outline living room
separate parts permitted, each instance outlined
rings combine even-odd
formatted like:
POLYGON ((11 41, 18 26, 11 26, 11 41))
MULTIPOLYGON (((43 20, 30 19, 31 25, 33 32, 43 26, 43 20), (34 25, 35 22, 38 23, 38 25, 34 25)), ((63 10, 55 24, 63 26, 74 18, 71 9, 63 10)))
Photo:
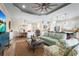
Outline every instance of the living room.
MULTIPOLYGON (((9 42, 8 48, 3 48, 5 43, 4 44, 0 43, 1 44, 3 44, 0 47, 1 50, 0 51, 1 52, 0 55, 9 56, 69 56, 67 55, 72 56, 79 56, 79 26, 79 4, 71 3, 6 3, 2 4, 1 2, 0 6, 0 10, 6 15, 6 22, 5 20, 6 26, 6 32, 10 33, 8 35, 9 37, 7 41, 6 42, 10 41, 9 42)), ((1 32, 0 36, 5 33, 1 32)), ((2 42, 2 38, 0 38, 0 42, 2 42)), ((0 19, 1 20, 2 20, 1 16, 0 19)), ((7 35, 6 33, 5 37, 7 35)))

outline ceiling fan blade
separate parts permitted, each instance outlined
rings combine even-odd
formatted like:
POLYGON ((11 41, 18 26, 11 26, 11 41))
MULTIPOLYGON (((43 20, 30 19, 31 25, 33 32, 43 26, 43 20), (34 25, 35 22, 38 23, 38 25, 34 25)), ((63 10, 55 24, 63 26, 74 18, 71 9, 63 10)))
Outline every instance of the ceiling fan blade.
POLYGON ((48 11, 46 6, 45 9, 46 13, 48 11))
POLYGON ((37 8, 39 9, 34 9, 37 11, 41 9, 41 7, 37 8))
POLYGON ((37 8, 41 6, 39 6, 32 6, 32 8, 37 8))
POLYGON ((43 11, 43 7, 41 7, 41 13, 43 11))
POLYGON ((32 6, 32 8, 37 8, 42 6, 40 5, 34 5, 36 6, 32 6))

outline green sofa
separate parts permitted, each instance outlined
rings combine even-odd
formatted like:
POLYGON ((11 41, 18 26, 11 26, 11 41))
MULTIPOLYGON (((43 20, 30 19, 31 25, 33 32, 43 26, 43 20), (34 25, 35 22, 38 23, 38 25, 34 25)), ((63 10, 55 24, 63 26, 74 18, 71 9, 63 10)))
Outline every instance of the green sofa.
POLYGON ((58 45, 59 42, 63 44, 64 43, 65 44, 64 40, 66 35, 65 33, 61 33, 51 32, 46 32, 48 33, 43 33, 45 34, 39 37, 43 40, 45 40, 43 41, 49 45, 49 46, 53 45, 57 43, 58 45))
POLYGON ((72 56, 77 55, 77 51, 74 49, 78 44, 74 46, 67 48, 66 45, 65 41, 66 37, 66 33, 62 33, 52 32, 47 32, 49 33, 44 33, 44 35, 40 36, 40 40, 41 39, 47 44, 48 44, 47 48, 45 47, 44 49, 46 50, 44 51, 48 53, 43 54, 46 55, 44 54, 48 55, 46 54, 50 55, 54 55, 52 56, 56 55, 55 56, 59 55, 66 56, 72 56), (53 53, 55 49, 56 51, 57 48, 59 48, 59 52, 58 50, 57 53, 53 53), (47 52, 47 51, 48 51, 49 52, 47 52), (52 53, 52 51, 53 51, 53 52, 52 53))

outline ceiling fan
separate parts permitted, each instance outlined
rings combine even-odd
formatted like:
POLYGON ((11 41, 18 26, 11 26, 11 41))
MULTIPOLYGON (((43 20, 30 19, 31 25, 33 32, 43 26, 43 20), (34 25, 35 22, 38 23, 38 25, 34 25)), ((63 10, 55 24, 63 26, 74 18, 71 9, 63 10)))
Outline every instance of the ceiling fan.
POLYGON ((47 13, 49 9, 52 10, 52 7, 57 6, 59 5, 57 4, 45 3, 33 3, 37 5, 31 8, 33 8, 37 11, 39 11, 40 9, 41 12, 46 11, 47 13))

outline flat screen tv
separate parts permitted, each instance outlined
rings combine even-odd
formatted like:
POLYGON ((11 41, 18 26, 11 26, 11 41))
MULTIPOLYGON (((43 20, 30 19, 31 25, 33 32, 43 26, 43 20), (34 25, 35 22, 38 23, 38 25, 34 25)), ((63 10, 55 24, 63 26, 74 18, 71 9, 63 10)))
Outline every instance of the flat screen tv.
POLYGON ((0 9, 0 34, 6 32, 6 16, 0 9))

